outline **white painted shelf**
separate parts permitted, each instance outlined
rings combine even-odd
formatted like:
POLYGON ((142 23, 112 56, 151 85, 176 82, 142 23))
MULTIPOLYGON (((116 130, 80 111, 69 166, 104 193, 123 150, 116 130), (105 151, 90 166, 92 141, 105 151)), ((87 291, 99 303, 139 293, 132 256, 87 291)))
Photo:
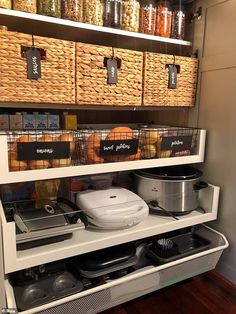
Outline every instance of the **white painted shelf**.
POLYGON ((74 232, 72 238, 64 241, 21 251, 17 251, 16 248, 15 222, 7 222, 5 216, 2 205, 0 203, 0 218, 2 221, 3 247, 4 251, 4 257, 5 273, 7 273, 50 262, 104 248, 139 239, 190 226, 199 224, 216 219, 217 213, 219 194, 219 187, 209 185, 209 187, 200 191, 200 205, 205 209, 206 213, 195 211, 189 214, 179 217, 179 220, 175 220, 171 217, 153 215, 149 215, 147 219, 136 226, 126 229, 114 231, 102 231, 90 229, 74 232))
POLYGON ((144 34, 99 26, 62 19, 12 10, 0 9, 0 17, 1 25, 6 25, 11 30, 31 34, 33 29, 34 34, 37 35, 50 37, 74 41, 78 41, 97 44, 107 45, 116 47, 118 44, 124 48, 143 50, 152 50, 157 51, 157 48, 167 49, 167 45, 174 46, 191 46, 191 42, 187 41, 144 34))
POLYGON ((18 171, 10 172, 9 170, 8 161, 7 136, 0 136, 0 145, 2 153, 0 155, 1 174, 0 179, 0 184, 23 182, 48 179, 78 176, 122 171, 140 169, 157 167, 174 165, 185 164, 199 163, 204 161, 205 144, 206 136, 206 130, 200 130, 198 154, 189 156, 175 157, 168 158, 148 159, 132 161, 97 164, 73 166, 68 167, 54 168, 34 170, 18 171))

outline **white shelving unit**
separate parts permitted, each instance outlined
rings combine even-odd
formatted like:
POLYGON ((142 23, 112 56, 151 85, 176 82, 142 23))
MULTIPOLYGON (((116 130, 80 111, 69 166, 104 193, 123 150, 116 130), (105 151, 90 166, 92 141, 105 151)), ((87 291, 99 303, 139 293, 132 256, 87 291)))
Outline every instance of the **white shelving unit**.
POLYGON ((105 163, 101 164, 83 165, 67 167, 56 168, 35 170, 19 171, 10 172, 8 164, 7 143, 7 136, 0 135, 0 146, 3 153, 0 155, 1 173, 0 180, 0 184, 4 184, 11 183, 31 181, 49 179, 54 178, 58 178, 87 175, 130 170, 149 168, 173 165, 199 163, 204 161, 205 143, 206 137, 206 133, 205 129, 200 131, 199 141, 198 154, 196 155, 177 157, 155 159, 141 160, 122 162, 105 163))
POLYGON ((219 194, 219 187, 210 185, 208 188, 200 191, 200 202, 206 213, 195 211, 185 216, 179 217, 179 220, 175 220, 171 217, 149 215, 147 219, 138 225, 128 229, 113 231, 100 231, 91 229, 74 232, 72 238, 61 242, 21 251, 16 251, 16 243, 15 222, 7 222, 2 205, 0 203, 0 217, 2 221, 3 245, 4 255, 5 273, 9 273, 15 271, 42 264, 69 257, 120 244, 178 229, 202 223, 216 219, 217 213, 219 194))
POLYGON ((3 9, 0 9, 0 17, 1 25, 7 25, 11 31, 12 30, 25 33, 32 34, 32 30, 35 35, 50 37, 74 41, 78 41, 104 45, 115 46, 121 43, 123 48, 137 49, 142 50, 156 50, 168 45, 175 46, 191 46, 191 42, 183 40, 174 39, 157 36, 143 34, 135 32, 130 32, 122 30, 99 26, 51 17, 35 14, 27 13, 19 11, 3 9))
MULTIPOLYGON (((224 249, 228 247, 228 242, 224 235, 210 228, 203 225, 198 228, 197 233, 206 238, 211 242, 210 247, 205 251, 185 257, 163 265, 155 266, 150 266, 134 272, 119 279, 108 282, 96 287, 40 306, 29 310, 18 312, 22 314, 29 314, 38 313, 42 314, 59 313, 74 313, 74 309, 78 309, 80 314, 96 313, 138 297, 180 281, 197 275, 215 268, 216 265, 224 249)), ((7 304, 8 308, 16 308, 16 303, 13 289, 10 282, 6 279, 4 284, 6 293, 7 304)))

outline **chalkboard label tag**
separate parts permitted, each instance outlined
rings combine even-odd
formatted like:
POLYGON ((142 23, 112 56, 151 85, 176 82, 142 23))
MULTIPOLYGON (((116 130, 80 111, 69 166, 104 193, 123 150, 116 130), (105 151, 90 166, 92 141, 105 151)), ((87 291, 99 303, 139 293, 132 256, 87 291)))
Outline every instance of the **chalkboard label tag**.
POLYGON ((17 160, 21 161, 26 160, 38 160, 59 159, 68 159, 70 156, 70 143, 68 142, 32 142, 26 143, 22 142, 18 142, 17 145, 17 160))
POLYGON ((117 70, 118 69, 117 60, 114 58, 109 58, 107 61, 107 83, 110 84, 116 84, 118 83, 117 70))
POLYGON ((162 137, 161 147, 161 151, 171 150, 174 152, 178 152, 186 150, 190 150, 192 145, 192 136, 190 135, 186 135, 188 136, 170 136, 162 137))
POLYGON ((171 89, 176 89, 177 87, 177 67, 174 65, 169 65, 168 82, 168 88, 171 89))
POLYGON ((27 77, 28 79, 37 80, 40 78, 41 78, 41 54, 39 49, 32 47, 33 48, 29 48, 26 52, 27 64, 27 77))
POLYGON ((138 139, 132 139, 128 140, 102 140, 100 146, 100 156, 104 156, 123 155, 132 155, 137 153, 138 147, 138 139))

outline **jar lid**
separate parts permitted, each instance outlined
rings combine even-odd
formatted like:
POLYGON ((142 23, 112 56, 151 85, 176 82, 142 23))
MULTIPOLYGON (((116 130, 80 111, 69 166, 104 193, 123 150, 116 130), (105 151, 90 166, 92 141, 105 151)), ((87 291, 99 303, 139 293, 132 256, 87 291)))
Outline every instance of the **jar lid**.
POLYGON ((179 3, 179 4, 172 5, 173 12, 174 11, 185 11, 185 8, 183 4, 179 3))
POLYGON ((4 25, 0 25, 0 29, 3 30, 7 31, 8 29, 8 27, 4 25))
POLYGON ((140 1, 141 5, 151 5, 155 6, 155 1, 151 0, 142 0, 140 1))
POLYGON ((164 6, 170 5, 170 1, 166 0, 160 0, 162 1, 157 1, 157 4, 161 4, 166 5, 164 6))

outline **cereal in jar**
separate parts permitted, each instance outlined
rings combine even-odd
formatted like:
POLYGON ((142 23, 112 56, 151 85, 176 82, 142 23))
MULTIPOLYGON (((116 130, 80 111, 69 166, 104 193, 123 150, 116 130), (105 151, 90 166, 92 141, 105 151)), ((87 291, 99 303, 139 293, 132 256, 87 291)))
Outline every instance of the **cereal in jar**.
POLYGON ((156 29, 155 34, 159 36, 166 37, 170 37, 171 31, 171 19, 172 13, 169 1, 159 1, 157 5, 157 12, 156 25, 156 29))
POLYGON ((83 16, 83 0, 62 0, 61 3, 61 14, 63 19, 67 19, 76 21, 81 22, 82 22, 83 16))
POLYGON ((140 12, 139 27, 139 32, 147 34, 155 35, 156 15, 156 7, 155 2, 151 0, 149 1, 144 0, 142 1, 141 2, 140 12))
POLYGON ((184 7, 180 5, 175 5, 177 6, 173 6, 172 10, 172 22, 171 33, 171 37, 177 39, 184 39, 185 29, 185 12, 184 7))

